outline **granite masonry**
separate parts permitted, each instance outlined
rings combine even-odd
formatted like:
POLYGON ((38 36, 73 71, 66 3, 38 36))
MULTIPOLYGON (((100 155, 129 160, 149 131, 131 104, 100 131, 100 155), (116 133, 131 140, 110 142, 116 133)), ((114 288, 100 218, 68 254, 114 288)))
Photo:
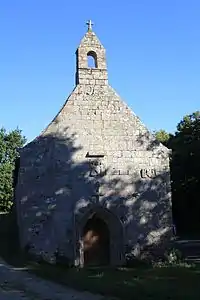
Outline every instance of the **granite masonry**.
POLYGON ((88 264, 101 264, 120 265, 124 264, 126 255, 130 252, 139 257, 149 247, 162 249, 170 239, 172 235, 171 195, 170 187, 169 160, 170 153, 168 149, 158 142, 154 137, 109 84, 108 79, 105 50, 92 29, 92 23, 89 21, 87 31, 76 52, 76 84, 74 89, 60 111, 46 129, 34 140, 21 149, 18 176, 15 193, 21 247, 53 263, 60 257, 73 265, 82 266, 88 264), (93 68, 87 64, 93 59, 93 68))

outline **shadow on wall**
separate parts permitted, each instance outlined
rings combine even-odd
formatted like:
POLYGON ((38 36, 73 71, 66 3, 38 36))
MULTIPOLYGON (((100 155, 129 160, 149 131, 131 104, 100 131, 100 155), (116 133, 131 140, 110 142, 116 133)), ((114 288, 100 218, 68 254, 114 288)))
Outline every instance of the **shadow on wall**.
POLYGON ((12 207, 11 212, 7 213, 0 214, 0 238, 1 242, 0 251, 0 255, 3 259, 9 263, 13 263, 16 260, 17 256, 19 261, 19 253, 20 255, 19 249, 19 245, 18 228, 16 218, 16 213, 12 207))
POLYGON ((99 207, 109 211, 118 218, 123 230, 123 236, 113 236, 116 240, 120 238, 123 249, 123 254, 133 251, 137 255, 138 247, 144 249, 148 246, 160 249, 164 242, 171 233, 171 214, 169 200, 170 188, 166 182, 170 175, 166 172, 157 175, 153 180, 140 178, 135 175, 121 175, 113 169, 105 168, 99 157, 88 157, 85 142, 83 147, 77 138, 76 133, 72 134, 67 126, 62 136, 58 133, 42 135, 21 149, 19 176, 16 191, 18 218, 22 247, 32 248, 38 253, 48 260, 56 253, 68 257, 72 262, 75 258, 80 240, 80 222, 89 211, 94 212, 99 207), (85 152, 85 160, 81 159, 85 152))

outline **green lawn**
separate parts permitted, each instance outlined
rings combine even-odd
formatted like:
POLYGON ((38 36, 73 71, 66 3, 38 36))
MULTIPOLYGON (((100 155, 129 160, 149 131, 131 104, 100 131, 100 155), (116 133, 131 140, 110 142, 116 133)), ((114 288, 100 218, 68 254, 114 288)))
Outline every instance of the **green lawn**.
POLYGON ((141 300, 154 299, 164 300, 169 299, 193 300, 200 299, 200 266, 188 267, 173 267, 169 266, 165 267, 141 267, 129 269, 125 268, 111 269, 100 269, 96 268, 92 269, 74 269, 76 268, 66 269, 48 265, 38 265, 33 272, 40 276, 80 290, 86 290, 95 293, 99 293, 104 295, 115 296, 124 300, 137 299, 141 300))

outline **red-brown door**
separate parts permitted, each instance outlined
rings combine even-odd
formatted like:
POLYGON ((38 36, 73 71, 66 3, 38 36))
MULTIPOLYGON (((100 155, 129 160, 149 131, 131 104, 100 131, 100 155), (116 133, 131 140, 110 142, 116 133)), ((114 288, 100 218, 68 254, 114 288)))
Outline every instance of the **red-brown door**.
POLYGON ((107 225, 102 219, 97 217, 98 216, 94 216, 90 219, 89 219, 84 228, 83 233, 83 241, 84 261, 84 265, 92 266, 104 265, 108 265, 109 263, 109 256, 110 252, 109 250, 110 246, 109 239, 109 230, 107 225))

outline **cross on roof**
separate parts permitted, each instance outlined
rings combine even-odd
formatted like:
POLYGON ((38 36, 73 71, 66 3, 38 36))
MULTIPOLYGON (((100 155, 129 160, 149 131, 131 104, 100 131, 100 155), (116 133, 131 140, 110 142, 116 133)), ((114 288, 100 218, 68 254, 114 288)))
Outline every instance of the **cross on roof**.
POLYGON ((92 25, 94 25, 94 22, 93 24, 91 20, 88 20, 86 24, 88 25, 88 31, 92 31, 92 25))

